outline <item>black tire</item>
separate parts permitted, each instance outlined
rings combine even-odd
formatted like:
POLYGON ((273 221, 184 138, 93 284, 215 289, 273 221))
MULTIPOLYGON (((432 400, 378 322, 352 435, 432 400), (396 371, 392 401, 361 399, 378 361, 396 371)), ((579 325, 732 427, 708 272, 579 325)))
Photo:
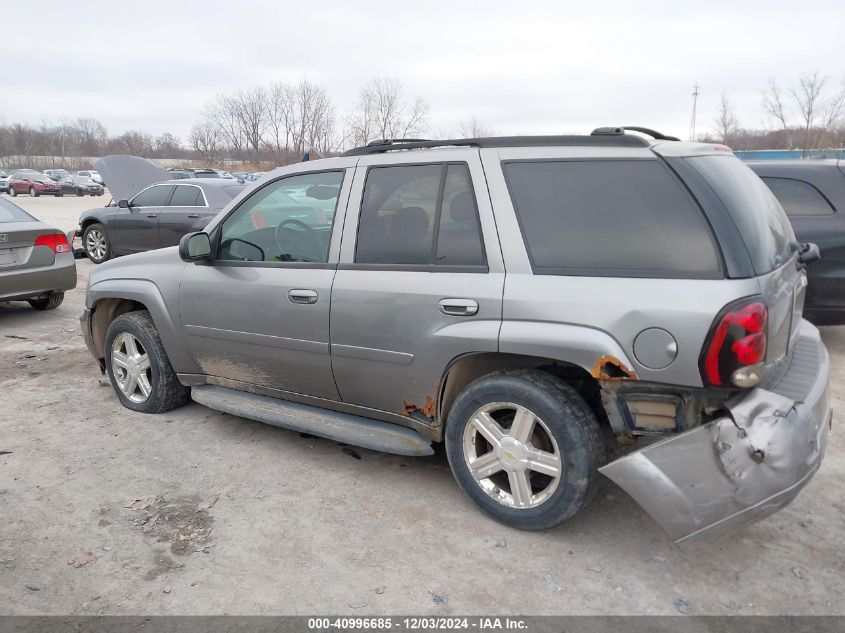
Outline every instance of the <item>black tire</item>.
POLYGON ((100 223, 92 223, 85 228, 82 235, 82 247, 86 255, 93 263, 98 264, 105 262, 112 257, 112 245, 108 234, 104 225, 100 223), (88 236, 94 231, 98 232, 102 237, 105 243, 105 250, 102 257, 97 257, 95 253, 89 252, 88 236))
POLYGON ((34 299, 29 299, 28 302, 32 308, 40 311, 47 310, 53 310, 62 304, 64 297, 64 292, 53 292, 45 297, 34 299))
POLYGON ((81 197, 85 196, 84 195, 83 190, 82 192, 81 188, 78 188, 75 190, 76 196, 81 197))
POLYGON ((29 191, 29 195, 32 197, 39 197, 40 195, 41 194, 37 191, 36 191, 34 187, 30 187, 29 191))
POLYGON ((16 190, 12 187, 10 187, 9 191, 9 195, 12 197, 16 197, 17 195, 17 194, 16 190))
MULTIPOLYGON (((460 486, 484 513, 504 524, 523 530, 545 530, 553 528, 568 520, 588 503, 600 467, 604 460, 605 452, 597 419, 582 397, 569 385, 549 374, 538 370, 504 370, 481 378, 473 382, 459 395, 449 413, 445 434, 447 456, 454 476, 460 486), (493 403, 510 403, 529 409, 542 423, 541 432, 552 436, 558 447, 563 468, 556 487, 544 501, 533 507, 512 507, 492 497, 472 475, 464 454, 464 433, 473 415, 482 408, 493 403)), ((536 475, 530 474, 530 483, 533 500, 536 475)), ((507 481, 507 472, 499 471, 498 475, 504 475, 507 481)))
POLYGON ((137 311, 123 314, 112 321, 106 333, 105 348, 105 357, 106 371, 117 395, 123 406, 139 412, 155 414, 162 413, 184 405, 189 399, 190 390, 180 383, 170 363, 156 328, 148 311, 137 311), (112 349, 115 339, 124 332, 130 334, 140 343, 150 362, 149 373, 150 395, 142 402, 136 402, 129 399, 119 386, 112 360, 112 349))
POLYGON ((63 192, 60 192, 55 194, 56 197, 63 197, 63 192))

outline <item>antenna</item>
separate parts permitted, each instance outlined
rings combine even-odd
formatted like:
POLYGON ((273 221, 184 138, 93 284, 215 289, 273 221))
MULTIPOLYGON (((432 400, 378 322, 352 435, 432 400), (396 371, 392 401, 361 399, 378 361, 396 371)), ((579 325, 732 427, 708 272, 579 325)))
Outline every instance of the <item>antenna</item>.
POLYGON ((699 85, 696 81, 692 95, 693 99, 691 121, 690 125, 689 138, 690 141, 695 141, 696 121, 697 101, 699 94, 699 85))

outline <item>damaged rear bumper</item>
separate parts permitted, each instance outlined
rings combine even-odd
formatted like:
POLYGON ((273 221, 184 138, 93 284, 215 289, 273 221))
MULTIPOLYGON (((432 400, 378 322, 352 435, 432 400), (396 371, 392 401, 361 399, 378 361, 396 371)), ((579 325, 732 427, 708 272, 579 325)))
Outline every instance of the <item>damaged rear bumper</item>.
POLYGON ((625 490, 654 518, 676 543, 684 545, 699 541, 715 541, 749 523, 762 519, 787 505, 813 476, 821 465, 832 416, 829 393, 829 358, 817 329, 805 321, 802 325, 789 368, 781 380, 768 389, 756 388, 726 403, 730 414, 625 456, 603 467, 600 471, 625 490))

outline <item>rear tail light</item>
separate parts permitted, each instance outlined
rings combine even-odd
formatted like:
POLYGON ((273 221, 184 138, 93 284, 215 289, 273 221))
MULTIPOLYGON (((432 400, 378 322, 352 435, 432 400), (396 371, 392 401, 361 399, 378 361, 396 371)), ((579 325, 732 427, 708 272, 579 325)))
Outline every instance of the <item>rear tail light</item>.
POLYGON ((47 246, 55 253, 66 253, 71 251, 71 248, 66 236, 62 234, 45 234, 37 237, 34 246, 47 246))
POLYGON ((701 360, 701 371, 706 384, 718 387, 752 387, 758 384, 762 376, 767 344, 767 308, 760 300, 747 299, 728 306, 717 318, 705 345, 701 360))

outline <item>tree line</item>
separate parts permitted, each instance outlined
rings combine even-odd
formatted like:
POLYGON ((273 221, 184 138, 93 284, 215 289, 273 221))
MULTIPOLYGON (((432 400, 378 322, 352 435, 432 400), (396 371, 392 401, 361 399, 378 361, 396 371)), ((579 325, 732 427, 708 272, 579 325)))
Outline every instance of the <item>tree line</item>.
POLYGON ((817 72, 802 74, 795 83, 783 87, 772 77, 760 93, 760 109, 767 124, 765 129, 746 128, 741 124, 731 100, 725 91, 721 93, 716 118, 711 132, 701 136, 700 141, 719 141, 737 150, 779 149, 800 150, 805 157, 811 149, 829 149, 845 147, 845 80, 838 86, 834 84, 830 77, 817 72))
MULTIPOLYGON (((294 83, 277 82, 219 94, 207 103, 185 140, 167 131, 157 135, 133 129, 112 136, 98 119, 84 118, 58 123, 44 122, 36 126, 20 123, 0 124, 0 167, 28 166, 81 168, 86 158, 115 153, 125 153, 152 158, 190 160, 213 165, 224 159, 280 165, 298 161, 309 149, 327 156, 380 138, 445 137, 450 134, 430 132, 428 121, 430 106, 421 95, 409 96, 399 78, 375 78, 362 87, 353 108, 341 117, 326 87, 304 79, 294 83)), ((741 125, 729 95, 722 92, 712 129, 697 140, 722 142, 736 149, 803 149, 845 147, 845 84, 837 87, 828 76, 815 72, 802 75, 794 84, 783 86, 772 78, 760 93, 760 109, 767 124, 760 129, 741 125)), ((474 117, 458 123, 459 135, 467 137, 493 136, 496 131, 474 117)))

